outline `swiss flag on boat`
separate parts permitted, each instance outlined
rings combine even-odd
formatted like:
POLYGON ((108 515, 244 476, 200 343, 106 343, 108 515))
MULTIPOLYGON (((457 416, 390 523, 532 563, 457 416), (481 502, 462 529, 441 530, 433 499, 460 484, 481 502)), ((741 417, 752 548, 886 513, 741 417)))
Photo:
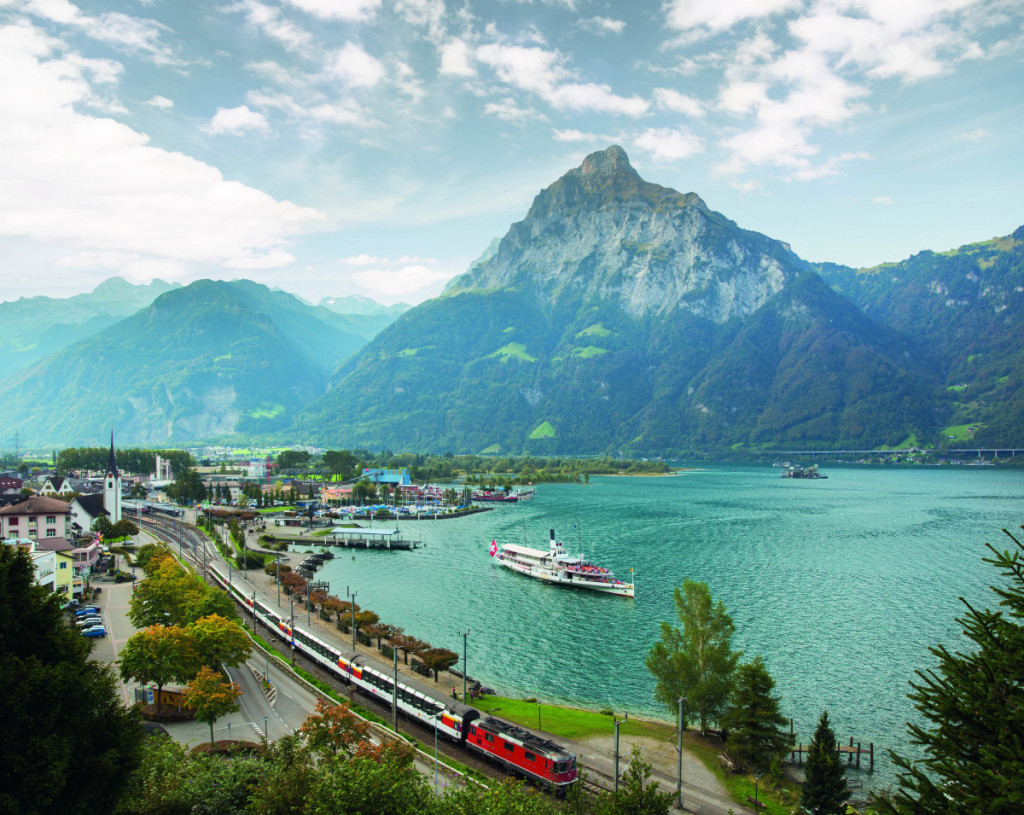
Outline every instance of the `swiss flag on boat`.
POLYGON ((493 557, 497 554, 498 548, 495 540, 492 539, 490 550, 490 556, 493 557))

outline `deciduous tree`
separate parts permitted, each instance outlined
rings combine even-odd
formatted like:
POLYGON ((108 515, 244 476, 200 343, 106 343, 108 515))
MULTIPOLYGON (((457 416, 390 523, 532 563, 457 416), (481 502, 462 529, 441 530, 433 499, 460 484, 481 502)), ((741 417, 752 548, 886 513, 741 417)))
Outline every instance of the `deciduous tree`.
POLYGON ((459 659, 458 653, 442 648, 429 648, 419 653, 419 656, 426 668, 433 671, 435 682, 439 681, 439 672, 446 670, 457 663, 459 659))
POLYGON ((217 671, 204 666, 186 687, 183 696, 184 703, 195 711, 194 716, 196 720, 209 724, 211 747, 215 745, 213 726, 216 720, 229 713, 239 710, 237 699, 243 693, 239 684, 228 681, 217 671))
POLYGON ((153 683, 157 685, 157 707, 161 703, 159 697, 163 687, 170 682, 185 682, 194 676, 198 667, 192 639, 184 629, 178 626, 154 625, 130 637, 120 654, 119 662, 121 678, 126 681, 133 679, 142 684, 153 683))
POLYGON ((722 717, 721 726, 727 733, 727 749, 734 760, 745 769, 753 772, 764 773, 770 768, 773 758, 785 756, 790 738, 784 729, 788 720, 779 713, 779 699, 774 693, 775 683, 759 655, 753 662, 742 664, 737 668, 729 708, 722 717))
POLYGON ((717 721, 725 708, 732 685, 732 677, 741 652, 732 651, 731 642, 734 626, 722 603, 713 604, 710 592, 706 583, 687 580, 673 594, 682 630, 662 621, 660 640, 654 644, 645 663, 656 679, 656 698, 674 712, 678 709, 678 700, 682 697, 684 723, 697 719, 702 733, 706 734, 712 722, 717 721))
POLYGON ((252 650, 252 642, 242 628, 236 623, 214 614, 199 619, 187 628, 188 635, 192 638, 192 645, 198 664, 218 670, 224 667, 234 667, 244 662, 249 656, 252 650))
POLYGON ((332 704, 321 697, 317 702, 316 712, 305 721, 300 730, 310 748, 317 752, 335 755, 340 752, 346 755, 352 755, 364 743, 369 742, 369 727, 367 723, 352 714, 347 703, 332 704))

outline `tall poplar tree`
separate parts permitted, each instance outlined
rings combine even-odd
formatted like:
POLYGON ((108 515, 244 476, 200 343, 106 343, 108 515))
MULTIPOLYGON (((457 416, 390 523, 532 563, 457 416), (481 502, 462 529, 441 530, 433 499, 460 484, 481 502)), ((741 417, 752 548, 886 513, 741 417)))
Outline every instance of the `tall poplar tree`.
POLYGON ((1024 813, 1024 562, 1021 558, 1024 545, 1004 528, 1014 547, 1002 552, 986 543, 993 556, 982 559, 996 568, 1004 579, 1003 585, 990 587, 998 598, 999 611, 978 610, 961 597, 967 613, 957 620, 972 646, 965 651, 950 652, 943 645, 929 649, 939 662, 937 669, 918 671, 909 697, 923 716, 925 725, 908 724, 911 741, 923 749, 924 757, 918 760, 891 754, 900 772, 898 789, 890 800, 879 803, 881 813, 1024 813))
POLYGON ((821 717, 809 749, 805 767, 805 777, 801 797, 801 811, 816 815, 845 815, 846 809, 845 803, 848 799, 850 794, 845 778, 845 769, 840 759, 836 739, 828 720, 827 709, 821 717))
POLYGON ((718 721, 728 702, 734 670, 742 652, 731 651, 731 640, 734 630, 733 622, 721 602, 713 603, 707 583, 686 580, 673 594, 682 629, 661 622, 661 639, 653 645, 645 664, 657 681, 655 693, 657 699, 674 713, 678 708, 678 700, 682 699, 684 725, 695 719, 699 722, 701 733, 706 734, 712 722, 718 721))

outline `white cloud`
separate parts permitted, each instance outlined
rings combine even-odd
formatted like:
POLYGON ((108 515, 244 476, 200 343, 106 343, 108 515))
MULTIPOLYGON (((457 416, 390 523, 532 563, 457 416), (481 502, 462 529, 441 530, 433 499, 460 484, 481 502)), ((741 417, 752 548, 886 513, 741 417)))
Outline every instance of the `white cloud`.
POLYGON ((249 269, 254 270, 283 267, 295 262, 296 258, 286 251, 279 247, 272 247, 260 250, 244 249, 236 256, 224 262, 225 268, 240 269, 249 269))
POLYGON ((802 5, 802 0, 671 0, 666 6, 667 24, 672 28, 686 32, 696 29, 705 29, 711 32, 720 32, 728 29, 742 21, 767 17, 771 15, 798 8, 802 5))
POLYGON ((395 269, 368 269, 354 274, 353 279, 374 298, 378 298, 388 303, 400 300, 416 300, 422 297, 424 292, 429 290, 433 294, 439 291, 440 285, 454 276, 451 272, 437 270, 418 264, 414 264, 395 269))
POLYGON ((165 26, 154 20, 135 17, 119 12, 107 12, 96 16, 84 15, 77 6, 65 0, 27 0, 22 7, 29 13, 58 24, 73 26, 81 30, 92 39, 116 46, 125 51, 147 53, 156 64, 170 64, 175 62, 172 51, 160 41, 161 34, 168 30, 165 26))
POLYGON ((673 129, 669 128, 649 128, 632 140, 635 146, 650 153, 656 160, 669 161, 681 160, 703 151, 703 143, 700 138, 687 130, 682 128, 673 129))
POLYGON ((328 68, 329 74, 338 79, 348 87, 373 87, 379 83, 385 78, 386 72, 383 64, 357 44, 348 42, 340 49, 334 53, 328 68))
POLYGON ((975 129, 958 133, 953 136, 954 140, 963 141, 978 142, 991 135, 988 131, 980 128, 975 129))
POLYGON ((440 47, 440 73, 444 75, 450 75, 468 77, 476 75, 476 71, 471 62, 473 53, 469 45, 461 39, 453 39, 440 47))
POLYGON ((395 10, 403 19, 412 24, 426 29, 429 40, 435 43, 440 42, 444 35, 444 29, 442 21, 445 11, 445 5, 444 0, 395 0, 395 10))
POLYGON ((883 196, 878 196, 873 198, 872 202, 876 204, 882 204, 886 205, 894 203, 894 199, 890 196, 887 195, 883 196))
POLYGON ((575 129, 568 129, 564 130, 554 129, 553 134, 556 141, 569 143, 580 142, 595 142, 599 137, 595 134, 588 134, 575 129))
POLYGON ((507 97, 500 101, 487 103, 484 107, 484 114, 494 116, 504 121, 515 122, 535 119, 544 120, 544 116, 531 108, 520 108, 513 98, 507 97))
POLYGON ((286 0, 289 4, 320 19, 358 22, 370 20, 374 17, 381 5, 381 0, 286 0))
POLYGON ((573 82, 574 76, 563 64, 565 58, 558 52, 536 47, 492 43, 476 48, 476 58, 494 69, 500 80, 516 88, 535 93, 555 108, 566 110, 603 112, 639 116, 647 112, 649 104, 639 96, 625 97, 616 95, 609 86, 602 84, 573 82))
POLYGON ((363 253, 358 255, 338 259, 338 262, 347 265, 359 266, 376 265, 385 265, 391 262, 386 258, 381 258, 363 253))
POLYGON ((603 33, 621 34, 626 25, 625 21, 599 16, 583 20, 581 24, 590 29, 603 33))
POLYGON ((147 101, 146 104, 157 108, 166 110, 174 107, 173 101, 165 97, 157 95, 147 101))
POLYGON ((282 14, 279 8, 266 5, 255 0, 240 0, 242 1, 225 9, 230 12, 240 11, 245 13, 248 24, 260 30, 266 35, 277 41, 289 51, 300 51, 309 47, 313 41, 311 35, 282 14))
POLYGON ((656 88, 653 93, 654 104, 661 110, 684 114, 696 118, 704 117, 706 113, 703 103, 694 98, 671 89, 661 88, 656 88))
POLYGON ((240 135, 254 131, 266 131, 270 128, 266 118, 262 113, 250 109, 246 104, 232 109, 219 108, 210 122, 201 129, 212 135, 219 135, 223 134, 240 135))
POLYGON ((243 184, 225 180, 217 169, 180 153, 151 147, 145 135, 111 119, 85 115, 77 109, 93 92, 88 76, 74 60, 57 55, 58 44, 30 25, 0 26, 0 76, 19 77, 17 82, 0 82, 0 220, 0 235, 85 253, 121 253, 133 263, 182 264, 227 264, 258 256, 282 258, 282 251, 289 241, 316 226, 325 217, 315 210, 279 200, 243 184))

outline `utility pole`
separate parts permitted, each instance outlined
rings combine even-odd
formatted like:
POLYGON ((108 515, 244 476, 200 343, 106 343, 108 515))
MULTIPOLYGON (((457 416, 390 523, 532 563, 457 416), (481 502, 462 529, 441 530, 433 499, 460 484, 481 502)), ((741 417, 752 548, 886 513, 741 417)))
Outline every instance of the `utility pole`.
POLYGON ((467 676, 468 672, 467 665, 467 639, 471 629, 468 629, 464 632, 459 632, 464 641, 463 664, 463 692, 462 699, 463 703, 466 703, 467 695, 467 676))
POLYGON ((392 648, 393 658, 393 728, 396 733, 398 732, 398 709, 397 705, 398 697, 398 671, 397 648, 392 648))
POLYGON ((292 666, 295 667, 295 656, 294 633, 294 594, 290 594, 290 609, 291 607, 290 616, 291 621, 290 624, 290 640, 291 650, 292 666))
POLYGON ((254 589, 253 594, 252 604, 253 624, 253 634, 255 635, 257 632, 256 602, 256 593, 254 589))
POLYGON ((280 595, 280 562, 281 556, 279 552, 275 557, 276 563, 276 567, 277 575, 276 573, 277 587, 277 604, 280 609, 280 602, 281 604, 280 595))

